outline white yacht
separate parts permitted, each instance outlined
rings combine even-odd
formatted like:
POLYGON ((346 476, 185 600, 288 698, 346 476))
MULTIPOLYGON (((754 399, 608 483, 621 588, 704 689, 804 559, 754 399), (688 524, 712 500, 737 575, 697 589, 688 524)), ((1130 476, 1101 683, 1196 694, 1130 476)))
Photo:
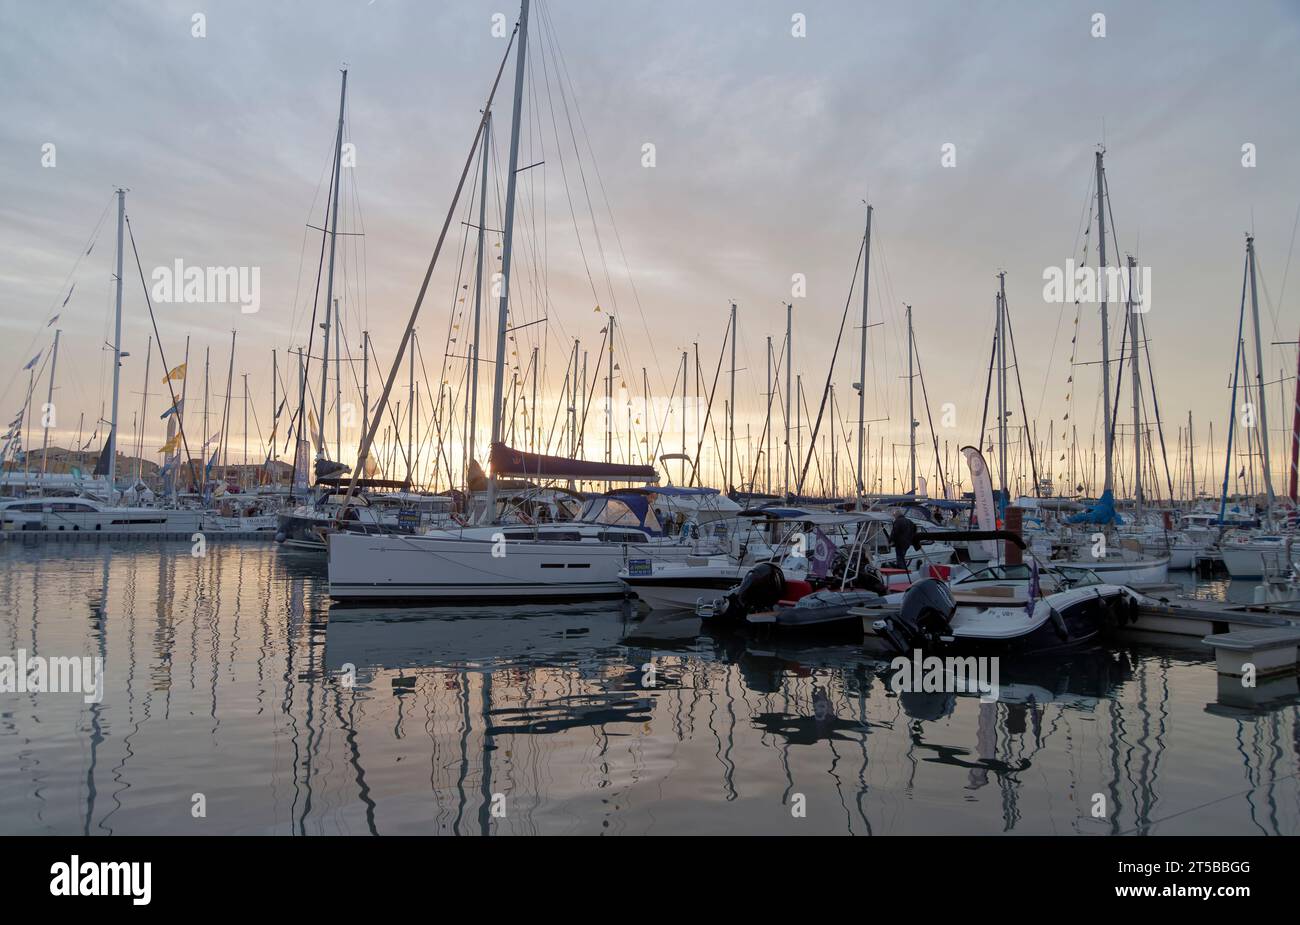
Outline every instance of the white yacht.
POLYGON ((201 523, 200 513, 196 511, 149 507, 116 506, 86 497, 49 497, 10 500, 0 503, 0 525, 6 530, 38 530, 58 532, 139 533, 189 533, 199 531, 201 523))

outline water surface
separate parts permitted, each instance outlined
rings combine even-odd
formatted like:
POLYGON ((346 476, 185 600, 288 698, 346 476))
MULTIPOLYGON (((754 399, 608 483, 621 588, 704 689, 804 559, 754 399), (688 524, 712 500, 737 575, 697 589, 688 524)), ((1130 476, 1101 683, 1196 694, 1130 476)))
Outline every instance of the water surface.
MULTIPOLYGON (((1295 678, 1273 685, 1251 705, 1220 685, 1208 654, 1198 648, 1128 646, 1001 666, 1002 702, 982 703, 973 695, 891 693, 889 666, 852 645, 704 635, 696 619, 644 616, 625 604, 481 611, 330 609, 321 561, 261 543, 209 543, 205 558, 192 558, 189 543, 0 543, 0 655, 101 656, 107 677, 103 702, 88 705, 79 694, 0 694, 0 832, 79 834, 706 834, 1294 834, 1300 831, 1300 736, 1295 678), (207 815, 194 817, 196 793, 207 815)), ((1230 588, 1205 582, 1197 593, 1222 597, 1230 588)))

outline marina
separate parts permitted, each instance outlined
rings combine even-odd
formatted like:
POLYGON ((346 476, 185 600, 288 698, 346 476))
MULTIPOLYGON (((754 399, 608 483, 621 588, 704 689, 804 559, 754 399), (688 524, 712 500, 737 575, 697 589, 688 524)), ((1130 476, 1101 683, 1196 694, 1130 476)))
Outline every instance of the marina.
MULTIPOLYGON (((921 859, 930 844, 893 840, 867 862, 870 881, 903 900, 939 883, 953 897, 1056 909, 1062 897, 1287 898, 1280 836, 1300 836, 1300 339, 1300 177, 1293 159, 1300 17, 1283 3, 1223 13, 1204 1, 1136 0, 1111 14, 1062 5, 832 3, 804 13, 764 0, 640 8, 591 0, 313 5, 309 15, 233 0, 219 13, 108 6, 77 14, 30 4, 0 31, 13 112, 0 122, 0 203, 0 566, 0 835, 27 838, 11 877, 24 895, 188 908, 215 886, 220 906, 264 901, 224 874, 235 851, 249 870, 275 870, 289 836, 301 871, 337 866, 339 836, 481 836, 486 861, 500 863, 520 836, 1018 836, 1015 843, 953 842, 943 863, 921 859)), ((431 880, 422 843, 374 838, 329 892, 387 912, 389 888, 431 880)))

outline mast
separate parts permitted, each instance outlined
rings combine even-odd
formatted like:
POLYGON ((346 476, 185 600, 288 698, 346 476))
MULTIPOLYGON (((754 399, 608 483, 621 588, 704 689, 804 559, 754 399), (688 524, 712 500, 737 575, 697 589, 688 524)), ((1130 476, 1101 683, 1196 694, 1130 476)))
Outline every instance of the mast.
POLYGON ((137 443, 137 462, 136 483, 140 482, 142 477, 142 471, 144 447, 144 433, 147 410, 148 384, 150 371, 152 347, 152 335, 150 335, 147 342, 146 363, 140 415, 140 428, 137 443))
MULTIPOLYGON (((467 439, 469 460, 475 462, 479 363, 479 349, 481 326, 483 266, 485 258, 486 203, 491 127, 491 113, 487 112, 485 119, 482 141, 481 179, 474 292, 473 337, 469 358, 471 375, 469 423, 467 439)), ((576 361, 576 345, 575 341, 575 365, 576 361)))
POLYGON ((735 441, 735 384, 736 362, 736 331, 737 309, 736 303, 732 301, 730 310, 731 346, 730 395, 728 411, 728 454, 726 464, 726 474, 724 492, 731 492, 734 488, 734 481, 733 462, 736 456, 735 441))
POLYGON ((323 326, 323 354, 322 358, 318 431, 320 454, 324 458, 326 449, 325 424, 331 317, 330 312, 333 301, 333 289, 338 215, 342 137, 343 133, 347 77, 347 71, 345 67, 342 72, 339 114, 336 139, 333 178, 331 231, 326 296, 325 320, 323 326))
POLYGON ((275 461, 275 444, 279 413, 278 396, 278 363, 277 352, 273 348, 272 406, 273 410, 269 461, 275 461))
MULTIPOLYGON (((1195 504, 1197 496, 1195 474, 1195 462, 1194 453, 1195 449, 1193 427, 1192 413, 1189 409, 1188 416, 1188 449, 1190 492, 1190 501, 1195 504)), ((1294 492, 1294 475, 1293 477, 1293 494, 1294 492)))
POLYGON ((683 486, 687 484, 686 480, 685 469, 687 458, 687 429, 689 385, 688 372, 688 351, 682 350, 682 371, 683 389, 681 403, 681 415, 682 459, 680 463, 680 481, 683 486))
POLYGON ((342 378, 341 373, 342 367, 341 334, 342 325, 340 320, 338 300, 336 297, 333 301, 333 308, 335 344, 335 366, 336 370, 335 381, 336 442, 336 450, 335 459, 342 461, 341 440, 342 408, 341 395, 342 378))
POLYGON ((1293 420, 1291 466, 1288 493, 1293 507, 1297 507, 1297 482, 1300 475, 1300 353, 1298 353, 1295 404, 1293 420))
POLYGON ((614 425, 613 414, 614 410, 613 396, 614 392, 613 382, 615 321, 614 317, 611 313, 608 317, 607 332, 607 386, 605 419, 606 429, 605 463, 613 462, 614 425))
POLYGON ((1126 307, 1129 321, 1133 419, 1134 433, 1134 492, 1135 516, 1141 514, 1144 499, 1142 485, 1142 428, 1140 398, 1141 387, 1139 353, 1138 314, 1133 310, 1132 290, 1135 261, 1130 254, 1127 258, 1128 276, 1126 307))
POLYGON ((244 470, 241 474, 240 484, 244 487, 247 476, 248 456, 248 401, 249 397, 248 388, 248 373, 242 374, 244 389, 243 416, 243 461, 242 465, 244 470))
POLYGON ((47 469, 47 462, 50 412, 53 407, 53 397, 55 374, 57 366, 58 352, 61 330, 56 328, 53 346, 45 412, 43 418, 42 461, 41 471, 42 493, 44 485, 44 479, 47 469))
POLYGON ((1259 438, 1262 460, 1262 468, 1268 508, 1268 516, 1271 520, 1271 509, 1275 502, 1275 496, 1272 481, 1268 439, 1267 404, 1263 376, 1262 349, 1262 340, 1256 284, 1256 266, 1253 235, 1248 235, 1247 240, 1247 254, 1248 260, 1251 304, 1255 342, 1257 392, 1259 417, 1259 438))
MULTIPOLYGON (((363 378, 362 387, 363 409, 363 424, 362 431, 363 435, 369 433, 368 371, 369 345, 369 336, 368 331, 362 331, 363 359, 363 378)), ((364 475, 365 459, 358 459, 358 465, 364 475)))
POLYGON ((869 279, 871 222, 873 207, 868 203, 864 243, 864 267, 860 338, 860 354, 858 392, 858 448, 856 472, 859 507, 861 507, 861 496, 865 493, 864 470, 866 440, 865 427, 865 395, 867 348, 869 279))
POLYGON ((1104 471, 1105 475, 1104 492, 1113 492, 1113 436, 1109 386, 1110 378, 1110 366, 1107 289, 1106 280, 1106 249, 1104 200, 1105 190, 1104 168, 1103 163, 1104 149, 1099 148, 1095 155, 1097 215, 1099 238, 1098 286, 1101 299, 1102 369, 1102 390, 1105 461, 1104 471))
MULTIPOLYGON (((508 329, 508 305, 519 146, 521 114, 526 60, 529 0, 522 0, 519 27, 519 46, 517 51, 510 149, 504 222, 502 269, 502 289, 499 302, 492 415, 492 447, 500 442, 504 370, 508 329)), ((493 471, 488 483, 485 518, 495 522, 496 475, 493 471)))
MULTIPOLYGON (((787 303, 786 350, 786 391, 784 411, 785 451, 784 493, 788 502, 790 496, 790 469, 791 455, 790 434, 790 422, 792 395, 792 303, 787 303)), ((861 465, 861 455, 858 463, 861 465)))
POLYGON ((115 311, 113 353, 113 379, 110 428, 107 451, 108 459, 107 490, 109 503, 114 503, 115 497, 118 409, 119 401, 121 360, 124 355, 121 349, 123 282, 123 245, 125 213, 125 189, 119 188, 117 192, 118 204, 117 239, 115 286, 115 311))
POLYGON ((998 427, 999 443, 999 480, 1003 506, 1008 500, 1006 413, 1006 368, 1005 281, 1005 270, 998 274, 1000 286, 996 298, 997 306, 996 321, 997 363, 998 367, 997 384, 998 427))
POLYGON ((916 446, 915 439, 916 423, 914 411, 914 374, 913 370, 914 346, 911 305, 906 305, 906 315, 908 338, 908 386, 910 477, 910 490, 914 491, 916 487, 916 446))
POLYGON ((229 362, 227 383, 225 393, 225 403, 223 408, 222 429, 220 438, 222 470, 223 479, 228 476, 229 422, 230 408, 233 386, 233 370, 235 354, 235 344, 236 332, 232 329, 232 339, 229 362))
MULTIPOLYGON (((409 484, 413 481, 414 453, 414 424, 416 412, 414 374, 415 356, 415 331, 411 332, 412 348, 408 356, 408 394, 406 472, 406 480, 409 484)), ((441 394, 438 399, 441 403, 441 394)))
MULTIPOLYGON (((769 334, 766 338, 766 416, 765 423, 766 449, 764 454, 765 466, 765 491, 771 493, 771 451, 772 441, 771 422, 772 382, 772 345, 771 338, 769 334)), ((683 355, 683 371, 685 374, 685 355, 683 355)))

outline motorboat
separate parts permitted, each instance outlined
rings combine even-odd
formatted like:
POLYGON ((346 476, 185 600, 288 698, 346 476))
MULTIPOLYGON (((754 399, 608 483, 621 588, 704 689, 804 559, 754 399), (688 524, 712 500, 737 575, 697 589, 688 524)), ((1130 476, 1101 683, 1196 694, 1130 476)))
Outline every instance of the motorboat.
POLYGON ((0 502, 0 525, 6 530, 38 530, 58 532, 130 533, 191 533, 199 531, 201 521, 199 511, 156 507, 117 506, 87 497, 48 497, 19 499, 0 502))
POLYGON ((1288 570, 1290 565, 1292 537, 1285 534, 1255 534, 1244 533, 1227 536, 1219 544, 1224 566, 1232 578, 1261 578, 1268 574, 1288 570))

